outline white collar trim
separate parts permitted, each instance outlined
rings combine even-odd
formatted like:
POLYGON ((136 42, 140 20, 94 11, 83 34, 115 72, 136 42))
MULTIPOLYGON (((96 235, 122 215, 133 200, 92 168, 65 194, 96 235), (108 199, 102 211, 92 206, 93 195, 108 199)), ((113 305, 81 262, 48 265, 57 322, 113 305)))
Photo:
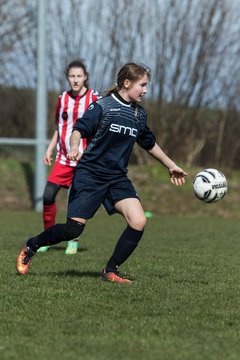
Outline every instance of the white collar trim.
POLYGON ((127 104, 123 102, 119 99, 113 94, 110 95, 118 102, 122 105, 128 107, 130 107, 132 103, 128 104, 127 104))

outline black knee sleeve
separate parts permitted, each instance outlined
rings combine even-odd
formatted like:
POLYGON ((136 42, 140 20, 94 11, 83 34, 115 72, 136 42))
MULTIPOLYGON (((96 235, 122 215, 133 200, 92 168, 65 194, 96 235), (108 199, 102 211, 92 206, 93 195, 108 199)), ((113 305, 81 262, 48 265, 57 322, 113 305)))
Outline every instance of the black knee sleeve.
POLYGON ((44 191, 43 198, 43 204, 46 205, 52 205, 55 201, 56 196, 61 187, 61 186, 54 183, 48 182, 47 183, 44 191))
POLYGON ((71 219, 67 219, 67 220, 66 224, 58 224, 51 228, 53 234, 55 238, 61 238, 61 241, 67 241, 71 240, 80 236, 84 229, 85 226, 86 225, 71 219))
POLYGON ((68 241, 73 239, 79 237, 83 230, 84 230, 85 224, 80 223, 71 219, 68 219, 66 223, 67 224, 57 224, 49 228, 38 235, 28 240, 27 245, 28 246, 35 252, 41 247, 43 246, 54 245, 59 243, 63 241, 68 241))

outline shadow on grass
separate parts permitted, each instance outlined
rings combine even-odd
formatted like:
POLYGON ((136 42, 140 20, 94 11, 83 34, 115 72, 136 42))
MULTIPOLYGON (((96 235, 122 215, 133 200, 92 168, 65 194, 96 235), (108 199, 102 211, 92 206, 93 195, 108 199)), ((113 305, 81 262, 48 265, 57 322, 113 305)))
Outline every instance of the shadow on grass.
MULTIPOLYGON (((49 246, 51 247, 47 250, 50 251, 65 251, 67 245, 63 246, 49 246)), ((78 249, 78 253, 84 252, 89 250, 88 249, 88 248, 79 247, 78 249)))
POLYGON ((82 278, 84 277, 99 278, 100 276, 100 272, 88 271, 82 271, 72 270, 68 270, 66 271, 62 271, 58 272, 54 271, 55 272, 49 272, 43 276, 53 276, 53 275, 61 277, 78 277, 82 278))

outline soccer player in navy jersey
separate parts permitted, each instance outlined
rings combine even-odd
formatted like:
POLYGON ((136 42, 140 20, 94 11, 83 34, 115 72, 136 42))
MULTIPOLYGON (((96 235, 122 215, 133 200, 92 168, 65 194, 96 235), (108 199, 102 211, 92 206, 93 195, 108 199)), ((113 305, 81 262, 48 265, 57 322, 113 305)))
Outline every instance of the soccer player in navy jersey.
MULTIPOLYGON (((68 159, 67 154, 70 150, 70 138, 72 131, 77 119, 81 117, 90 104, 100 98, 94 90, 90 89, 88 84, 89 76, 85 64, 80 60, 76 60, 67 65, 65 72, 70 88, 70 91, 65 91, 59 96, 57 104, 55 117, 56 129, 53 134, 52 138, 44 156, 44 163, 51 167, 53 159, 52 155, 55 148, 57 149, 56 159, 47 180, 43 196, 43 221, 45 230, 54 225, 56 221, 56 214, 57 210, 56 203, 56 198, 60 189, 64 188, 68 189, 71 185, 73 176, 77 161, 68 159)), ((70 255, 77 253, 78 245, 78 239, 73 239, 68 241, 65 253, 70 255)), ((86 138, 82 138, 79 145, 79 150, 81 154, 86 147, 86 138)), ((38 252, 43 252, 49 249, 49 245, 38 248, 38 252)))
POLYGON ((77 161, 81 159, 76 168, 69 197, 67 219, 66 224, 56 224, 40 234, 29 239, 24 245, 17 258, 17 271, 21 274, 26 274, 29 268, 30 261, 40 246, 53 245, 79 236, 82 232, 88 219, 92 218, 102 203, 109 214, 120 213, 126 220, 127 226, 118 240, 112 255, 101 273, 102 279, 118 283, 132 283, 130 279, 122 276, 118 271, 118 267, 125 262, 137 246, 143 234, 146 221, 146 217, 138 196, 132 183, 127 176, 127 166, 135 142, 166 167, 169 171, 171 182, 177 186, 184 184, 187 173, 173 162, 162 150, 157 143, 154 135, 147 125, 147 116, 143 107, 139 104, 147 91, 147 86, 150 79, 150 70, 144 66, 133 63, 127 63, 120 70, 117 77, 117 85, 108 92, 106 96, 90 105, 82 117, 77 120, 70 139, 71 149, 68 154, 68 159, 77 161), (79 144, 81 137, 86 137, 89 141, 88 145, 82 155, 79 150, 79 144))

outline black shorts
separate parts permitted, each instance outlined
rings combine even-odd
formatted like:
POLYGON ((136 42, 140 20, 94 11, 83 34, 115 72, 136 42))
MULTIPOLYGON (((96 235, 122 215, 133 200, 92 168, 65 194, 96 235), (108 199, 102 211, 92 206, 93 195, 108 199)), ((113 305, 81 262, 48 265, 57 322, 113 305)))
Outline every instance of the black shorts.
POLYGON ((70 218, 79 218, 88 219, 92 218, 102 203, 109 215, 115 214, 115 202, 128 198, 139 198, 131 181, 125 175, 118 178, 110 179, 102 179, 96 176, 91 176, 81 173, 81 176, 75 173, 70 192, 69 197, 67 217, 70 218))

